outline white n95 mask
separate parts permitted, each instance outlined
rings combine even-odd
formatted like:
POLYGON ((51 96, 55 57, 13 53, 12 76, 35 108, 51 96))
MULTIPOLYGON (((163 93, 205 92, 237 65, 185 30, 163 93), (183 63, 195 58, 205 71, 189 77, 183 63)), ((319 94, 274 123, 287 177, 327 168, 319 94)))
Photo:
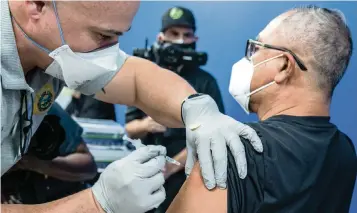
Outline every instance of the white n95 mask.
POLYGON ((119 43, 108 48, 88 53, 75 53, 70 49, 68 45, 64 45, 51 52, 49 56, 53 58, 54 62, 44 71, 48 74, 65 81, 65 82, 69 88, 79 91, 86 95, 90 95, 94 94, 104 87, 114 76, 121 67, 121 65, 125 62, 126 54, 119 49, 119 43))
POLYGON ((280 55, 276 56, 263 61, 255 65, 254 65, 245 57, 233 65, 231 75, 229 87, 229 91, 233 98, 237 101, 247 114, 251 113, 250 112, 249 107, 250 96, 270 86, 276 82, 273 81, 258 88, 253 91, 250 91, 251 82, 253 77, 254 68, 260 65, 269 61, 277 58, 283 56, 283 54, 280 55))
POLYGON ((15 21, 17 25, 27 38, 36 46, 50 55, 54 60, 46 70, 45 73, 49 74, 56 78, 63 80, 69 88, 76 90, 86 95, 92 95, 98 92, 106 86, 110 82, 126 60, 127 56, 124 52, 119 49, 119 43, 114 45, 91 52, 85 53, 74 53, 65 41, 58 14, 55 1, 53 0, 53 5, 62 44, 63 45, 52 51, 42 46, 29 37, 15 21))

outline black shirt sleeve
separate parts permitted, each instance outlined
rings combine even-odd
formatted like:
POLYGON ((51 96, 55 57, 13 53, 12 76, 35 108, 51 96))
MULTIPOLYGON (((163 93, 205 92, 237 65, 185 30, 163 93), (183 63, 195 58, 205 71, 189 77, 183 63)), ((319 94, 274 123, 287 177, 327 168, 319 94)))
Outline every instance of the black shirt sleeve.
POLYGON ((246 139, 241 138, 242 142, 244 143, 247 160, 247 168, 248 170, 247 177, 244 179, 239 178, 238 172, 234 158, 231 152, 227 146, 228 159, 227 180, 227 188, 228 192, 227 201, 228 213, 239 213, 258 212, 260 205, 264 198, 263 182, 264 176, 264 170, 263 155, 256 152, 254 150, 250 144, 246 139))

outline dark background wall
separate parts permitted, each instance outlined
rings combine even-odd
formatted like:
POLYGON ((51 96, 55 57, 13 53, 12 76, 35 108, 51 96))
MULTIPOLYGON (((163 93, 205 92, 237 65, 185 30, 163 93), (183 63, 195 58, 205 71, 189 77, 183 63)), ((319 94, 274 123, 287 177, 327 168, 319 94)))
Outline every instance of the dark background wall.
MULTIPOLYGON (((253 38, 266 26, 268 22, 281 13, 295 6, 310 4, 315 4, 319 6, 339 9, 344 13, 353 35, 353 39, 356 47, 357 41, 357 2, 188 2, 184 1, 180 2, 172 2, 168 1, 154 2, 149 2, 143 2, 133 23, 132 29, 120 39, 120 45, 123 50, 131 54, 134 47, 143 47, 145 38, 148 37, 150 42, 154 41, 160 28, 161 16, 169 7, 176 6, 182 6, 190 8, 194 13, 196 17, 198 28, 197 33, 200 37, 198 44, 198 50, 203 50, 209 52, 209 59, 208 63, 204 68, 214 75, 218 81, 222 93, 227 114, 243 122, 249 121, 258 119, 253 115, 247 116, 230 95, 228 89, 231 67, 234 63, 243 57, 247 38, 253 38)), ((357 129, 356 125, 357 119, 357 54, 355 50, 350 65, 345 76, 336 89, 333 99, 331 111, 332 121, 343 131, 351 137, 357 148, 357 129)), ((124 116, 125 106, 117 106, 117 121, 124 125, 124 116)), ((357 212, 357 187, 355 187, 355 193, 350 212, 357 212)))

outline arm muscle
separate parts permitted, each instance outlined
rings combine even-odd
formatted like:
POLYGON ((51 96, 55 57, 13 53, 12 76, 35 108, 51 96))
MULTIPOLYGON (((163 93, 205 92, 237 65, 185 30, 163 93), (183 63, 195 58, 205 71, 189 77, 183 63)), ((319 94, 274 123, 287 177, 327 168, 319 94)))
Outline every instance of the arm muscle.
POLYGON ((215 189, 210 191, 205 187, 203 181, 198 163, 197 162, 191 174, 182 187, 180 191, 171 204, 167 212, 168 213, 227 213, 227 190, 215 189))
POLYGON ((123 66, 113 79, 105 88, 105 95, 102 91, 95 96, 103 101, 117 104, 121 104, 138 107, 155 120, 164 126, 176 128, 183 127, 183 123, 181 119, 181 104, 184 99, 190 95, 197 92, 183 79, 176 74, 168 70, 161 68, 150 61, 135 57, 129 57, 126 61, 123 66))

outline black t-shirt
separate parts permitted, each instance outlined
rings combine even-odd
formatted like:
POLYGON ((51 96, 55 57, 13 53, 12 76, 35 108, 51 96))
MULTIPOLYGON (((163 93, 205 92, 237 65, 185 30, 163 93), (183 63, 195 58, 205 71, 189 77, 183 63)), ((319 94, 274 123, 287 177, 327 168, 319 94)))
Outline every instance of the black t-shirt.
MULTIPOLYGON (((200 93, 204 93, 210 95, 216 102, 220 111, 224 114, 224 108, 220 90, 216 81, 214 77, 210 74, 198 68, 193 69, 184 69, 179 75, 186 80, 196 91, 200 93)), ((162 145, 166 147, 168 156, 172 157, 178 153, 186 147, 186 134, 185 129, 181 128, 168 128, 166 132, 162 133, 156 133, 154 134, 150 133, 144 138, 142 138, 142 142, 146 145, 162 145)), ((125 119, 127 123, 136 119, 142 119, 147 116, 144 112, 139 109, 135 107, 128 107, 126 112, 125 119)))
POLYGON ((355 149, 350 138, 338 130, 336 126, 329 122, 329 117, 302 117, 279 115, 268 119, 262 122, 248 124, 255 129, 262 140, 265 151, 261 154, 257 153, 246 140, 242 139, 245 145, 247 158, 248 176, 243 180, 239 179, 233 156, 229 151, 228 155, 228 213, 272 212, 277 213, 348 213, 357 173, 357 159, 355 149))

